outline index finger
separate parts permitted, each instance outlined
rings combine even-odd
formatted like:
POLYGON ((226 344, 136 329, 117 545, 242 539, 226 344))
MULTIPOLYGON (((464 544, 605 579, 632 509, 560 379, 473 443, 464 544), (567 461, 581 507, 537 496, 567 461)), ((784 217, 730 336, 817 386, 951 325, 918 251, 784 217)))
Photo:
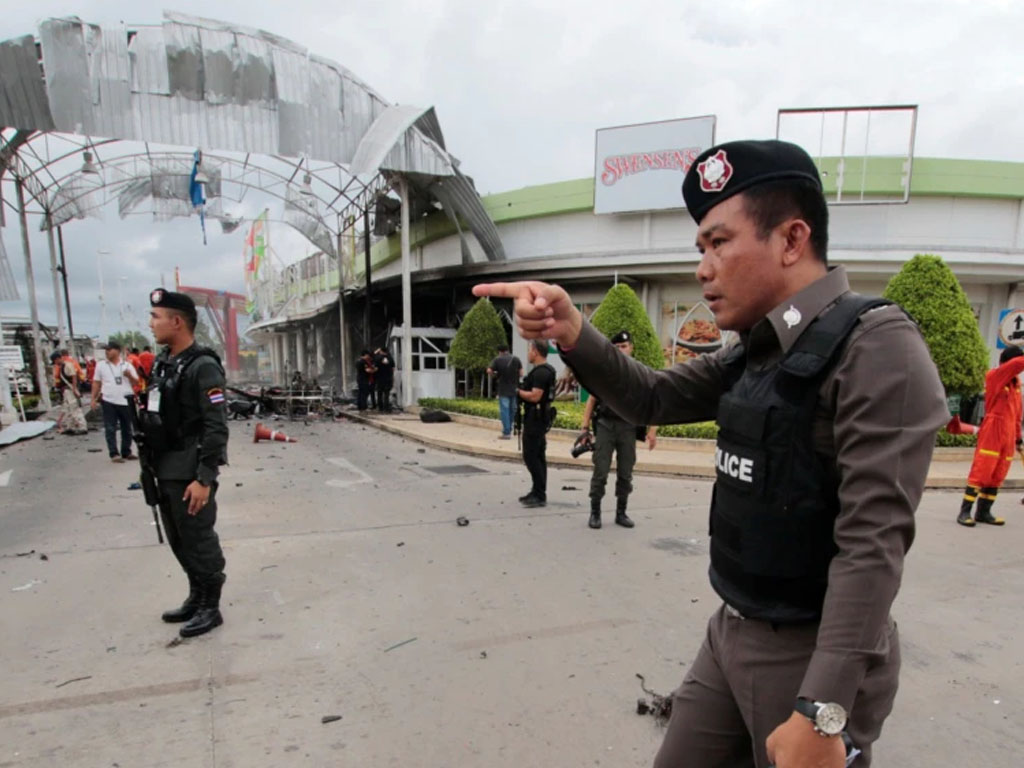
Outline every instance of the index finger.
POLYGON ((535 284, 528 281, 521 281, 517 282, 505 282, 477 284, 472 289, 473 295, 480 297, 484 296, 516 299, 521 297, 525 292, 532 293, 531 286, 535 284))

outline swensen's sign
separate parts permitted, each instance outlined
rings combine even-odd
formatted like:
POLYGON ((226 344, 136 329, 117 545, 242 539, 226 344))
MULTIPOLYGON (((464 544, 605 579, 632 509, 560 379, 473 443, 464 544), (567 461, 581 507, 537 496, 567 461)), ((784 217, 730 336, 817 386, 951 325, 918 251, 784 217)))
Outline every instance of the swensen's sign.
POLYGON ((601 129, 596 132, 595 173, 595 213, 639 212, 683 208, 681 186, 683 177, 698 155, 714 143, 715 116, 700 117, 601 129))
POLYGON ((662 170, 677 171, 685 174, 700 152, 700 148, 692 147, 691 148, 635 153, 604 158, 603 165, 604 170, 600 178, 604 185, 611 186, 624 177, 652 170, 662 170))

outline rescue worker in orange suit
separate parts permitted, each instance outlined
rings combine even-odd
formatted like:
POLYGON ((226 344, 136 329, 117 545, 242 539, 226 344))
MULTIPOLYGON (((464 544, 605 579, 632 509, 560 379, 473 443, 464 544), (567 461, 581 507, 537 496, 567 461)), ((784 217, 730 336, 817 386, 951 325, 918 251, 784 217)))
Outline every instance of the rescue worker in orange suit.
POLYGON ((1000 356, 1000 364, 986 374, 985 395, 985 415, 978 433, 975 453, 957 522, 965 526, 973 526, 977 523, 1004 525, 1005 519, 993 516, 991 510, 998 492, 1022 443, 1022 408, 1021 385, 1018 377, 1024 370, 1024 349, 1015 346, 1006 348, 1000 356), (977 499, 977 510, 972 519, 972 506, 977 499))

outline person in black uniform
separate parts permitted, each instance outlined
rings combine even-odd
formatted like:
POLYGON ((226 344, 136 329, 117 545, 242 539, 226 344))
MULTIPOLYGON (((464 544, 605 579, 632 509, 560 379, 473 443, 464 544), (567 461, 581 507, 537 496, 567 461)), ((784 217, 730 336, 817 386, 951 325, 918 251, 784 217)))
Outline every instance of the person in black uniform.
POLYGON ((393 386, 395 365, 392 357, 386 349, 378 348, 374 357, 374 362, 376 382, 377 404, 379 412, 384 413, 390 412, 390 403, 391 391, 393 386))
POLYGON ((371 377, 374 370, 373 363, 373 358, 369 350, 363 349, 355 364, 357 380, 357 407, 360 412, 367 410, 367 402, 371 387, 371 377))
POLYGON ((522 422, 522 449, 524 462, 532 478, 531 492, 518 499, 526 508, 546 506, 546 482, 547 478, 546 455, 546 433, 549 428, 548 414, 557 375, 553 367, 547 363, 548 342, 542 338, 531 342, 528 348, 528 362, 535 366, 526 376, 517 394, 524 407, 522 422))
POLYGON ((221 362, 213 350, 196 345, 194 338, 197 315, 193 300, 184 294, 158 289, 151 292, 150 327, 157 342, 166 345, 155 361, 141 420, 146 450, 150 452, 158 485, 160 511, 169 546, 189 579, 189 595, 180 607, 162 614, 164 622, 186 622, 179 632, 182 637, 198 636, 224 623, 218 606, 225 577, 225 561, 215 528, 219 467, 225 463, 228 437, 225 403, 225 377, 221 362))

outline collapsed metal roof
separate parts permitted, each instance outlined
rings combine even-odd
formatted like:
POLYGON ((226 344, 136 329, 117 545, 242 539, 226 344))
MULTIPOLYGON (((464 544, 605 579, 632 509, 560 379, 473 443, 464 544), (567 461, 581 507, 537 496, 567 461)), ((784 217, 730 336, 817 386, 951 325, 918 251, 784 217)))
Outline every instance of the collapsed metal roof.
POLYGON ((162 25, 104 28, 73 17, 45 20, 40 24, 38 38, 28 35, 0 42, 0 126, 31 131, 67 133, 182 146, 329 161, 351 168, 358 156, 360 172, 409 175, 414 190, 441 203, 458 228, 458 216, 466 222, 491 261, 505 258, 499 236, 469 179, 458 171, 458 161, 447 152, 434 110, 391 105, 349 70, 277 35, 221 22, 166 12, 162 25))

